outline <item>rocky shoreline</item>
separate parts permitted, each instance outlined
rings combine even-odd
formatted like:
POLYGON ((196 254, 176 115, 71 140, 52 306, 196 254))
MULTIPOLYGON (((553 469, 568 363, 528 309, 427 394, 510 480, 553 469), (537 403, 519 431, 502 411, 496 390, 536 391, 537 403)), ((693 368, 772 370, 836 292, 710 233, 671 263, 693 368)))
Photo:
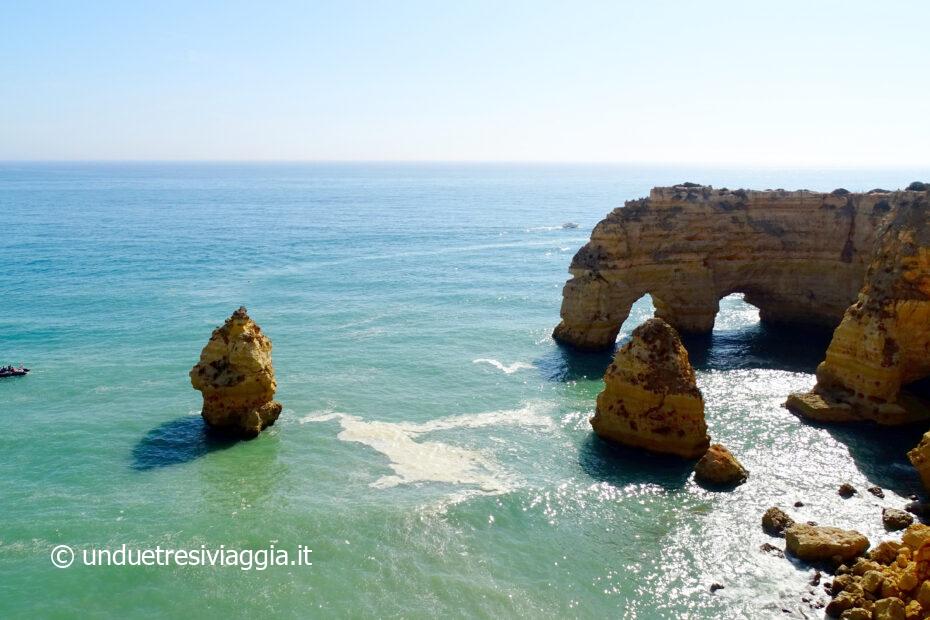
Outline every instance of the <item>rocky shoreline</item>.
MULTIPOLYGON (((590 241, 575 255, 563 293, 562 320, 553 333, 555 340, 583 349, 611 348, 633 302, 651 293, 657 315, 638 327, 607 369, 591 425, 596 434, 608 441, 697 461, 694 478, 706 487, 723 489, 740 484, 749 474, 724 446, 710 444, 702 396, 678 332, 705 333, 712 329, 720 298, 738 291, 759 308, 762 321, 836 326, 812 392, 787 395, 786 407, 800 416, 820 423, 863 422, 892 425, 930 422, 929 403, 908 388, 930 372, 930 185, 916 182, 903 191, 873 190, 859 195, 840 189, 830 193, 716 189, 691 183, 653 189, 648 198, 628 202, 595 226, 590 241)), ((765 533, 785 540, 784 548, 765 542, 760 551, 810 564, 836 576, 821 585, 831 599, 827 604, 805 596, 812 608, 824 607, 828 616, 848 619, 911 620, 930 617, 930 528, 906 511, 885 505, 880 516, 887 532, 904 531, 902 539, 871 542, 859 532, 815 523, 797 523, 779 507, 770 508, 761 518, 765 533)), ((907 455, 930 491, 930 431, 907 455)), ((929 512, 914 498, 909 510, 922 518, 929 512)), ((844 499, 859 493, 848 484, 837 491, 844 499)), ((885 494, 877 486, 867 490, 881 500, 885 494)), ((810 585, 820 585, 820 570, 810 585)), ((725 586, 715 583, 712 592, 725 586)))

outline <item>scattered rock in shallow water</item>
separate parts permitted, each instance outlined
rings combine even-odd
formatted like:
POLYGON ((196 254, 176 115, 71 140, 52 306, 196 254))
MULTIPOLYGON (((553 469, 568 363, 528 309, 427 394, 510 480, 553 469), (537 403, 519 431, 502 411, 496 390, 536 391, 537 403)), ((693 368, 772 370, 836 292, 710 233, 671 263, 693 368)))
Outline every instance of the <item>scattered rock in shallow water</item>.
POLYGON ((907 512, 893 508, 884 508, 882 512, 882 520, 886 529, 893 531, 904 529, 913 523, 913 516, 907 512))
POLYGON ((877 497, 883 499, 885 496, 884 491, 880 487, 876 486, 872 486, 867 488, 868 492, 877 497))
POLYGON ((843 560, 849 560, 862 554, 869 546, 868 538, 856 531, 824 526, 813 526, 795 523, 785 530, 786 546, 787 550, 800 559, 811 562, 816 562, 832 560, 837 556, 843 560))
POLYGON ((844 483, 838 488, 838 493, 842 498, 847 499, 858 493, 857 492, 857 489, 849 483, 844 483))
POLYGON ((603 439, 651 451, 693 459, 703 456, 710 444, 704 414, 704 402, 686 351, 676 331, 662 319, 652 318, 632 331, 631 340, 618 350, 604 377, 605 387, 597 397, 595 414, 590 420, 594 432, 603 439))
POLYGON ((776 507, 770 507, 764 514, 762 518, 762 526, 764 531, 770 535, 774 536, 783 537, 786 530, 796 522, 792 519, 788 514, 776 507))
POLYGON ((244 438, 254 438, 265 428, 273 424, 282 410, 281 404, 273 400, 276 384, 271 359, 271 342, 248 315, 245 307, 239 307, 223 325, 215 330, 201 353, 199 361, 189 373, 192 386, 203 394, 202 417, 212 428, 244 438))
POLYGON ((742 484, 748 476, 748 472, 729 450, 720 444, 712 444, 695 466, 695 476, 697 481, 705 485, 718 487, 742 484))
POLYGON ((719 590, 724 589, 724 585, 717 583, 712 583, 709 589, 711 593, 714 593, 719 590))
POLYGON ((779 548, 769 543, 764 543, 760 546, 760 550, 765 553, 778 557, 783 558, 785 553, 779 548))
POLYGON ((801 501, 797 501, 794 503, 794 507, 799 508, 804 506, 804 503, 801 501))

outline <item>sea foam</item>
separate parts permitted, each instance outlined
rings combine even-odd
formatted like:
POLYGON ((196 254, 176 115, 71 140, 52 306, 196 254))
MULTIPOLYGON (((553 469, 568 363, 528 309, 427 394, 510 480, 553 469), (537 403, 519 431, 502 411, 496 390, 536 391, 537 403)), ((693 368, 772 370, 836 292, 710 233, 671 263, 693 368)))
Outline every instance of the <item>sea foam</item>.
POLYGON ((552 408, 547 403, 529 403, 518 409, 443 417, 423 423, 368 421, 352 415, 329 411, 316 412, 299 419, 300 423, 338 421, 343 429, 336 435, 342 441, 362 443, 385 455, 394 474, 383 477, 371 483, 374 488, 386 488, 404 484, 435 482, 471 486, 486 494, 499 494, 512 490, 516 483, 512 475, 500 467, 495 460, 481 451, 437 441, 419 439, 424 434, 453 429, 473 429, 504 425, 551 430, 556 425, 546 413, 552 408))

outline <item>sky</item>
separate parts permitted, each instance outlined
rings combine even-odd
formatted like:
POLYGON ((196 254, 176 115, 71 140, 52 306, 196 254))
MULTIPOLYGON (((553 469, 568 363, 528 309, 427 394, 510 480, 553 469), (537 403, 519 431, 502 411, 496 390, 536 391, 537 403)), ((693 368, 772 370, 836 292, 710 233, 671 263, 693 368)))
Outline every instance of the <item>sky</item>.
POLYGON ((314 160, 622 162, 816 166, 930 165, 930 3, 923 0, 634 1, 486 1, 482 0, 281 2, 118 1, 60 2, 0 0, 0 160, 314 160))

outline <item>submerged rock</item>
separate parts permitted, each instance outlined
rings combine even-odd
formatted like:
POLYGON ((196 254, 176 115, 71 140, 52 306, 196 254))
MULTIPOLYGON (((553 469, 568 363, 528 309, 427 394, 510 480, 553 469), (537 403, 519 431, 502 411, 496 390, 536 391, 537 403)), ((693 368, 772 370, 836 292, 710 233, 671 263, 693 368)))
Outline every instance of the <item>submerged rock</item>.
POLYGON ((271 342, 247 313, 245 307, 239 307, 223 325, 215 330, 201 353, 200 360, 189 372, 192 386, 203 393, 202 417, 212 428, 245 438, 254 438, 266 427, 274 424, 282 409, 281 404, 273 400, 276 384, 271 357, 271 342))
POLYGON ((727 486, 739 484, 746 480, 748 472, 726 447, 720 444, 713 444, 695 465, 695 475, 698 482, 710 486, 727 486))
POLYGON ((806 561, 815 562, 833 560, 837 558, 845 561, 861 555, 869 546, 869 541, 865 536, 854 530, 844 530, 839 528, 823 526, 813 526, 805 524, 795 523, 785 530, 786 546, 787 550, 797 557, 806 561))
POLYGON ((877 497, 883 499, 885 496, 883 489, 877 486, 871 486, 867 488, 868 492, 877 497))
POLYGON ((596 411, 590 422, 596 434, 604 439, 631 446, 687 458, 698 458, 708 450, 709 442, 704 414, 704 402, 686 351, 674 329, 661 319, 650 319, 634 330, 630 341, 617 352, 604 377, 605 388, 597 397, 596 411))

